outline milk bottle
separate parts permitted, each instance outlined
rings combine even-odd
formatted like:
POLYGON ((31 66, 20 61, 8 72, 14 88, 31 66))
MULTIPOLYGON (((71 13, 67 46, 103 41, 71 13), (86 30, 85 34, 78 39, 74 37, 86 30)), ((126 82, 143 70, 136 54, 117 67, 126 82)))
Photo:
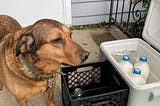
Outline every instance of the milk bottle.
POLYGON ((136 85, 142 85, 146 83, 146 80, 142 77, 141 72, 141 70, 137 68, 134 68, 133 72, 130 77, 131 82, 136 85))
POLYGON ((129 74, 133 72, 133 65, 128 61, 130 60, 129 56, 123 56, 122 60, 119 62, 119 65, 123 72, 127 74, 129 74))
POLYGON ((145 56, 141 56, 139 60, 140 61, 135 62, 134 67, 135 68, 139 68, 141 70, 141 74, 146 81, 148 77, 150 72, 149 64, 147 62, 147 57, 145 56))

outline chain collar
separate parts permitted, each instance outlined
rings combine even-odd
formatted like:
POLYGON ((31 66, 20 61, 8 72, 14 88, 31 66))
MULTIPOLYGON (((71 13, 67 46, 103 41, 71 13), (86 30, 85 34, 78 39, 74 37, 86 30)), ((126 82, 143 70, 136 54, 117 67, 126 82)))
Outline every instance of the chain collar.
POLYGON ((44 75, 38 70, 28 63, 27 59, 22 55, 24 54, 22 54, 20 55, 23 63, 29 70, 30 71, 39 79, 43 79, 54 78, 56 73, 58 73, 62 75, 66 75, 64 73, 60 72, 55 72, 51 74, 47 75, 44 75))

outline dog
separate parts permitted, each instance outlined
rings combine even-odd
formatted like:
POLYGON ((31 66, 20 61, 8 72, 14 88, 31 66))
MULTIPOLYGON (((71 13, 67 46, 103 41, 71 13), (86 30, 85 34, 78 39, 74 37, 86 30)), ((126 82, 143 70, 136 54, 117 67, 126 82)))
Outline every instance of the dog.
MULTIPOLYGON (((84 62, 88 57, 89 53, 85 50, 79 45, 71 39, 71 32, 66 26, 59 22, 51 19, 43 19, 39 20, 32 25, 26 26, 28 27, 21 28, 20 24, 16 24, 17 28, 13 25, 15 23, 19 23, 11 17, 5 16, 0 16, 1 17, 6 17, 13 21, 11 21, 13 28, 9 27, 7 36, 5 32, 1 33, 0 52, 0 89, 2 89, 4 85, 15 97, 20 106, 27 106, 27 100, 38 94, 48 91, 48 106, 55 106, 54 99, 53 101, 54 95, 54 87, 56 80, 57 76, 60 72, 58 71, 63 63, 64 64, 75 66, 80 64, 84 62)), ((0 30, 5 31, 4 28, 0 29, 0 30)), ((5 27, 10 25, 4 25, 5 27)))

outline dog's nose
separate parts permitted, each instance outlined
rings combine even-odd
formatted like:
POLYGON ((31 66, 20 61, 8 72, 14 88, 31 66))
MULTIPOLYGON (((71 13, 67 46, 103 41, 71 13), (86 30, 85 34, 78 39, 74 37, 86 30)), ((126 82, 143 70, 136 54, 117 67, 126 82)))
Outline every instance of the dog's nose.
POLYGON ((83 50, 83 51, 80 52, 80 57, 82 62, 83 62, 88 58, 89 54, 89 52, 83 50))

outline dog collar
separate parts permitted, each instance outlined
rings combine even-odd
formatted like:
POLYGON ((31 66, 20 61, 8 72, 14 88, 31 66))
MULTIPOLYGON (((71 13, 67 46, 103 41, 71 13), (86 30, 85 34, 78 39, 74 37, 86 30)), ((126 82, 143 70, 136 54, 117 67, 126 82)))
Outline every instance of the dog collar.
MULTIPOLYGON (((60 74, 61 75, 66 75, 64 73, 60 72, 58 72, 58 71, 48 75, 44 75, 38 70, 28 63, 27 59, 22 55, 24 54, 22 54, 20 55, 23 63, 38 79, 53 79, 54 78, 56 73, 60 74)), ((48 82, 50 82, 49 80, 48 82)))

